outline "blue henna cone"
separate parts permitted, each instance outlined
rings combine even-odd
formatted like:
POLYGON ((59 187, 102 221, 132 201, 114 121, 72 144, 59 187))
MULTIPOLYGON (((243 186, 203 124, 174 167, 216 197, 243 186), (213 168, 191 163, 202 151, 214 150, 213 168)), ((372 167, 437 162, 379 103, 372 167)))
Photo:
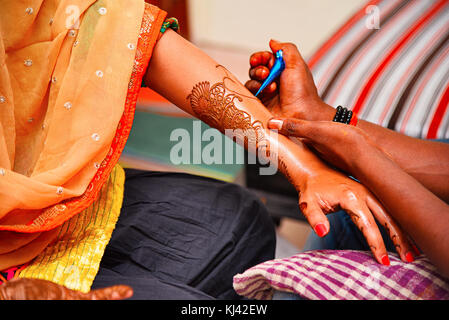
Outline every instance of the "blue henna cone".
POLYGON ((257 97, 259 93, 275 80, 276 78, 280 76, 282 72, 285 68, 285 63, 283 59, 283 54, 282 50, 278 50, 275 55, 276 59, 274 64, 270 72, 270 73, 261 86, 255 95, 257 97))

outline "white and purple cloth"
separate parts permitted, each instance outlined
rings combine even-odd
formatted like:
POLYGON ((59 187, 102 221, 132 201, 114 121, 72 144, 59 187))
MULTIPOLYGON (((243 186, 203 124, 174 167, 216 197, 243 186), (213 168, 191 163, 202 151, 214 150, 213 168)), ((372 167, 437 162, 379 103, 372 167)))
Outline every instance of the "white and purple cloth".
POLYGON ((315 250, 298 254, 288 258, 271 260, 257 265, 240 274, 234 276, 234 290, 240 295, 250 299, 265 300, 272 298, 274 290, 294 293, 304 298, 314 300, 444 300, 449 299, 449 280, 439 275, 434 266, 422 255, 416 258, 414 262, 410 263, 403 262, 396 254, 389 253, 390 266, 381 265, 374 259, 371 252, 348 250, 315 250))

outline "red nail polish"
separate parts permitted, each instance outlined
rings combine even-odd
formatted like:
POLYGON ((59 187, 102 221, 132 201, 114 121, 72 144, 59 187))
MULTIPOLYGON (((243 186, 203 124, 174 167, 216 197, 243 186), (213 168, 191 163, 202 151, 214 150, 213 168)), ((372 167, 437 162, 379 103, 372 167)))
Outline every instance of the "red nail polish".
POLYGON ((405 257, 407 262, 412 262, 414 261, 414 257, 412 253, 410 252, 408 252, 405 257))
POLYGON ((388 266, 390 265, 390 261, 388 255, 384 255, 383 257, 382 255, 381 261, 383 265, 388 266))
POLYGON ((316 233, 319 237, 323 237, 326 233, 327 230, 325 225, 322 223, 320 223, 316 225, 314 229, 316 233))

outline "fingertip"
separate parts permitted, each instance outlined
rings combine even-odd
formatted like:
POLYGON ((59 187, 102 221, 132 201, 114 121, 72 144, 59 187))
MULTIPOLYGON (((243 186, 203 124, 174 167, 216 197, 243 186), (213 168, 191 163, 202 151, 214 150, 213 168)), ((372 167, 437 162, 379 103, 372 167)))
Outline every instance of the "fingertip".
POLYGON ((253 54, 250 58, 250 66, 253 67, 257 66, 259 64, 260 58, 256 55, 258 54, 253 54))
POLYGON ((388 255, 389 254, 385 254, 383 255, 382 255, 380 259, 380 263, 386 266, 390 266, 390 261, 388 255))
POLYGON ((278 118, 273 118, 269 120, 267 124, 267 127, 272 130, 276 130, 281 131, 283 126, 283 120, 278 118))
POLYGON ((277 49, 278 51, 280 44, 281 46, 281 42, 278 40, 274 39, 270 39, 269 44, 269 45, 271 49, 275 48, 277 52, 277 49))
POLYGON ((407 263, 408 262, 410 263, 414 261, 415 260, 414 255, 410 252, 409 252, 405 255, 405 259, 407 263))
POLYGON ((329 231, 327 227, 324 223, 319 223, 315 225, 314 230, 317 235, 322 238, 323 237, 326 235, 327 235, 328 231, 329 231))
POLYGON ((262 65, 267 65, 267 64, 273 56, 273 55, 271 52, 267 51, 260 51, 262 52, 257 52, 251 55, 250 58, 250 66, 252 67, 256 67, 262 65))

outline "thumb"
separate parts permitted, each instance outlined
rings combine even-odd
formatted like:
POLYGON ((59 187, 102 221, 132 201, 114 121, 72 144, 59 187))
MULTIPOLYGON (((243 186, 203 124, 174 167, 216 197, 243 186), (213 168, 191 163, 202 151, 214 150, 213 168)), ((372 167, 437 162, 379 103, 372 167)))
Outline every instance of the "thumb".
POLYGON ((287 69, 288 68, 292 68, 298 66, 298 64, 305 64, 305 63, 296 45, 292 43, 282 43, 276 40, 272 39, 269 43, 271 50, 275 53, 280 50, 284 51, 283 52, 283 58, 287 69))
POLYGON ((283 135, 308 139, 313 140, 314 134, 314 122, 304 120, 288 118, 287 119, 273 118, 268 121, 267 125, 268 129, 276 130, 283 135))

